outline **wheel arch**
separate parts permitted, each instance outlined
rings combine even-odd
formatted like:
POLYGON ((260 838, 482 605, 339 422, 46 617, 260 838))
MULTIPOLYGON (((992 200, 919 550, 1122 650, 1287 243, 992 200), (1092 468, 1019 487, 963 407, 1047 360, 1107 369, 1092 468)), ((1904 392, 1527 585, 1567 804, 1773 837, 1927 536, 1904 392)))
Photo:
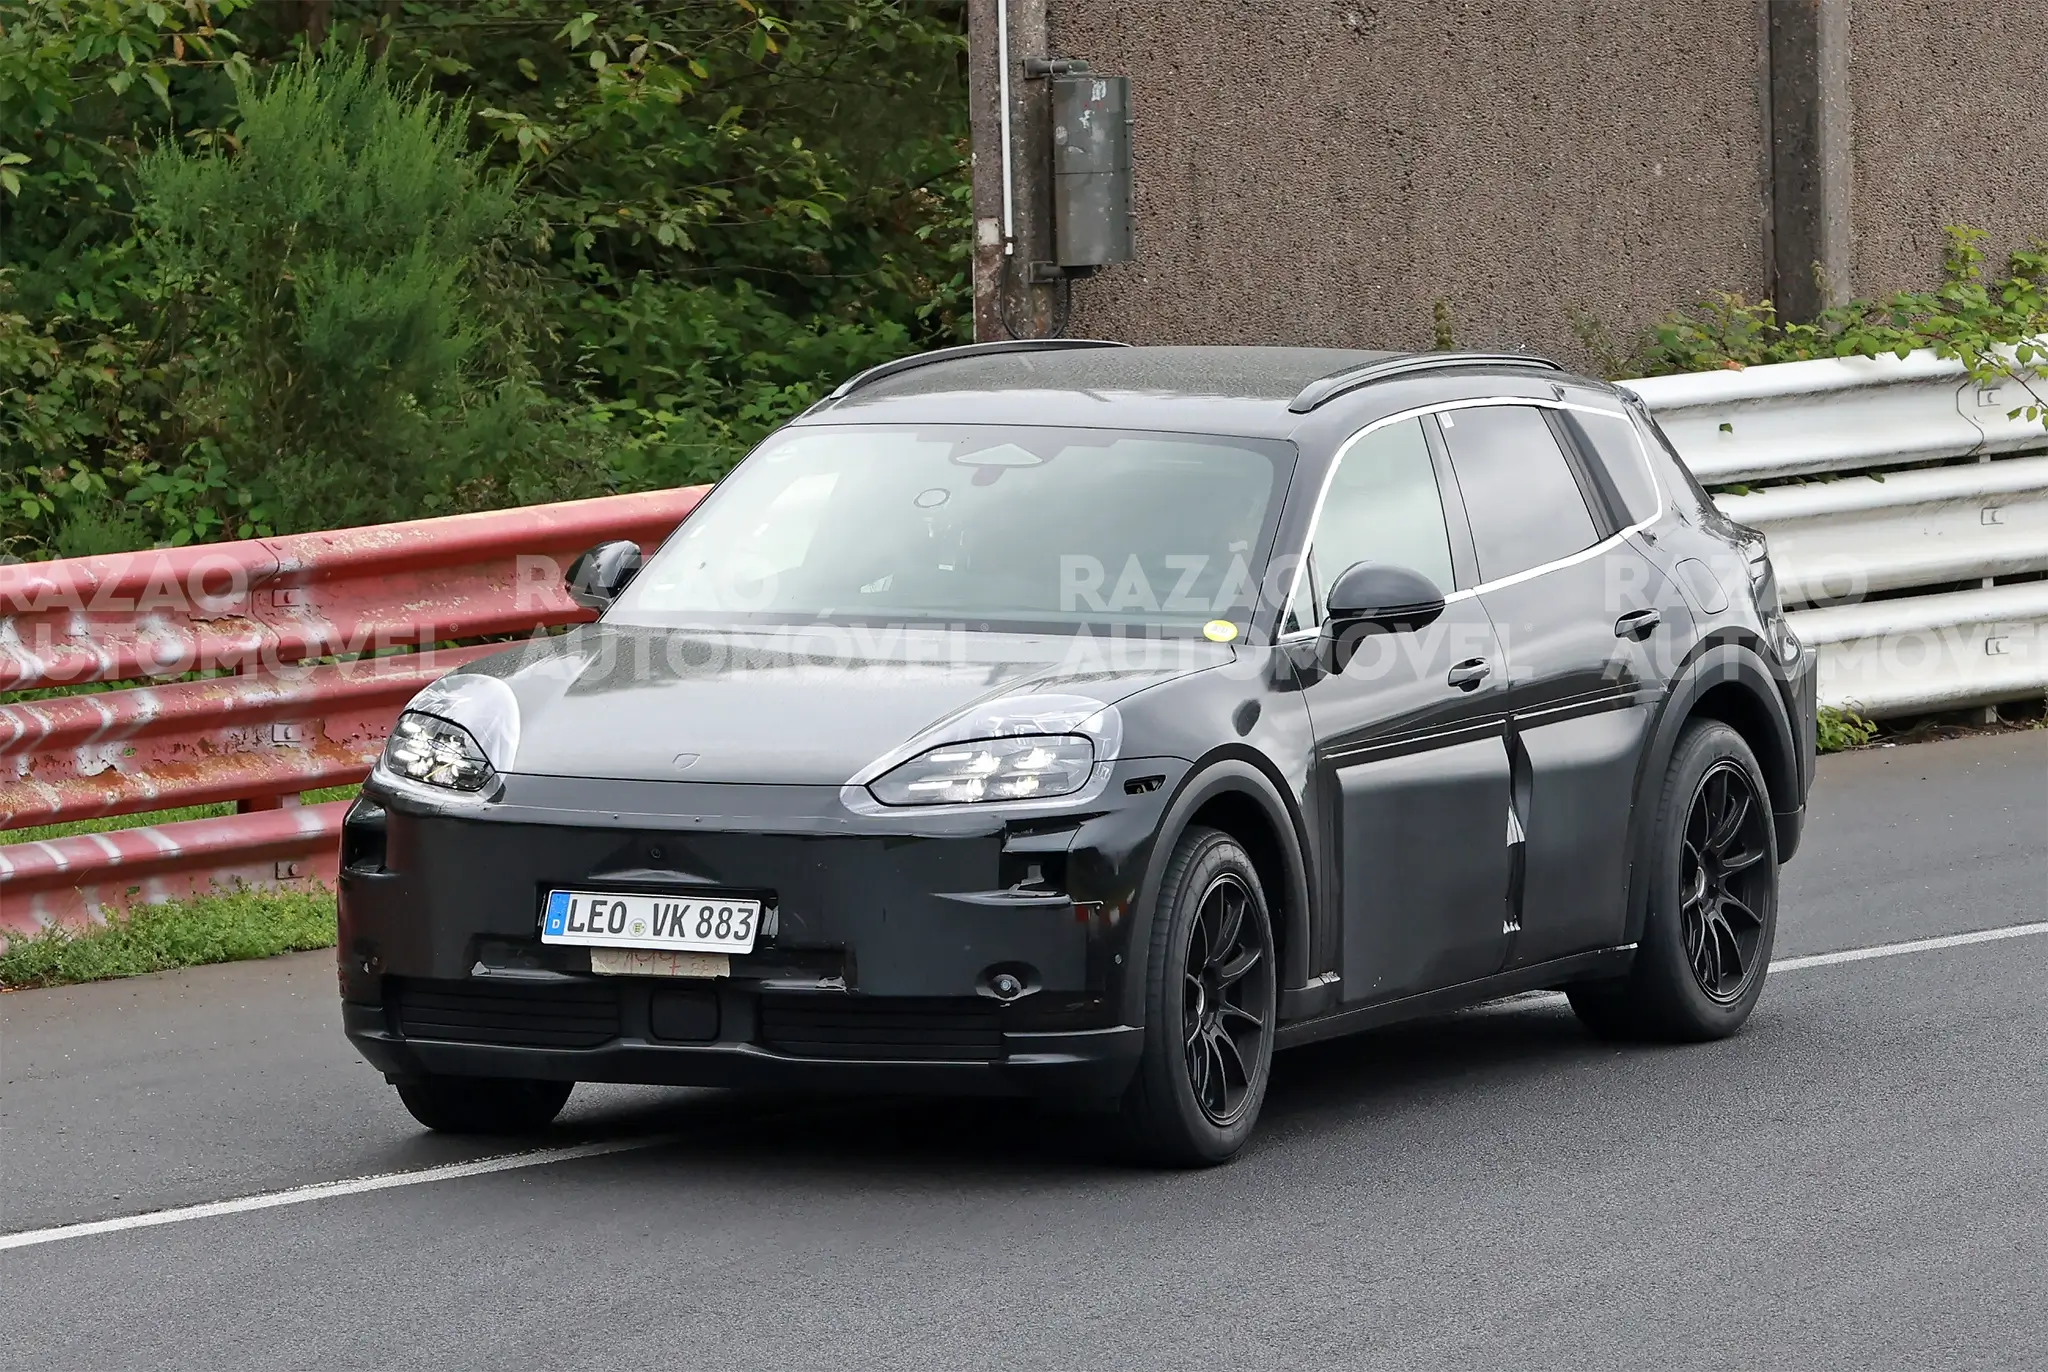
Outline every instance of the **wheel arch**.
MULTIPOLYGON (((1136 901, 1137 922, 1127 947, 1148 950, 1164 871, 1184 832, 1197 825, 1220 829, 1244 846, 1264 886, 1273 920, 1280 990, 1298 987, 1307 980, 1310 954, 1312 894, 1306 835, 1301 815, 1265 759, 1236 749, 1200 762, 1186 775, 1160 822, 1136 901)), ((1127 1010, 1142 1016, 1145 976, 1126 977, 1127 1010)))
POLYGON ((1696 719, 1715 719, 1741 734, 1756 758, 1772 802, 1781 863, 1787 857, 1783 801, 1801 798, 1798 754, 1791 724, 1774 676, 1759 654, 1746 646, 1725 641, 1709 645, 1680 672, 1660 712, 1638 776, 1631 816, 1629 890, 1624 942, 1638 942, 1644 926, 1654 865, 1652 847, 1658 801, 1677 743, 1686 726, 1696 719))

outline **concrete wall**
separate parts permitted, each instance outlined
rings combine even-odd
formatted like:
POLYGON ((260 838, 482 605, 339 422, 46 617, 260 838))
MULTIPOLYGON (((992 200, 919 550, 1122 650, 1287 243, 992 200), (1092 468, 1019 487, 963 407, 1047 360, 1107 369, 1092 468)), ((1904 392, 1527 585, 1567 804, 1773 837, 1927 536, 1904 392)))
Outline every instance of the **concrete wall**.
POLYGON ((2012 249, 2048 235, 2048 2, 2035 0, 1852 0, 1849 75, 1851 109, 1852 288, 1863 295, 1924 287, 1938 278, 1945 224, 1965 223, 1991 232, 1986 247, 1998 266, 2012 249))
POLYGON ((1140 259, 1077 287, 1074 329, 1147 342, 1223 341, 1409 347, 1430 345, 1434 301, 1449 300, 1463 346, 1522 346, 1583 360, 1567 313, 1580 309, 1626 337, 1678 302, 1718 288, 1765 293, 1768 269, 1760 0, 1179 0, 1049 0, 1052 51, 1133 77, 1140 259))
MULTIPOLYGON (((1434 302, 1449 301, 1462 346, 1530 348, 1589 364, 1569 319, 1575 310, 1598 320, 1624 345, 1668 310, 1718 290, 1770 296, 1785 271, 1811 281, 1810 262, 1773 262, 1772 222, 1809 207, 1772 203, 1769 13, 1803 0, 1010 0, 1013 12, 1037 15, 1025 54, 1045 51, 1133 77, 1140 259, 1078 284, 1071 330, 1141 341, 1429 346, 1434 302)), ((1847 114, 1804 151, 1832 176, 1847 172, 1848 246, 1827 253, 1836 293, 1873 294, 1930 283, 1939 273, 1943 225, 1963 221, 1991 231, 1994 258, 2048 230, 2048 0, 1806 0, 1847 25, 1849 58, 1809 96, 1847 114)), ((1778 246, 1797 257, 1790 226, 1778 246)), ((978 176, 978 206, 995 182, 978 176)))

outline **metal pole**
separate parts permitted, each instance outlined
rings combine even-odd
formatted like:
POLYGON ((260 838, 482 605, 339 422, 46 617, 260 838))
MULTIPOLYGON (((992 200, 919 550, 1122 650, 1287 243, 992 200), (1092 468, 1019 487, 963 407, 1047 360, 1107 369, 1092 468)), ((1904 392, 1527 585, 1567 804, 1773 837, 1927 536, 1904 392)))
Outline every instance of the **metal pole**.
POLYGON ((1014 225, 1013 144, 1011 124, 1011 106, 1009 36, 1009 0, 996 0, 998 40, 997 49, 1001 160, 1003 252, 1006 257, 1013 255, 1015 238, 1014 225))
POLYGON ((1025 282, 1025 263, 1050 258, 1050 118, 1046 103, 1023 78, 1026 60, 1048 50, 1047 0, 967 0, 969 27, 969 103, 973 142, 974 286, 975 337, 984 340, 1049 333, 1057 292, 1025 282))

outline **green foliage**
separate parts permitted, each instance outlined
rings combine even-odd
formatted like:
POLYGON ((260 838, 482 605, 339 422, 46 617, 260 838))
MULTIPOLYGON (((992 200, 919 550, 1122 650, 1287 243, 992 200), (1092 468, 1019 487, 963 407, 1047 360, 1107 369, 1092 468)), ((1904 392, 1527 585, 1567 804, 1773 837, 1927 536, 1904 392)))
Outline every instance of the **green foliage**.
POLYGON ((714 478, 761 435, 853 370, 914 349, 962 339, 970 327, 961 0, 699 0, 684 6, 605 0, 570 9, 552 0, 339 0, 313 7, 232 0, 0 0, 0 552, 31 558, 400 517, 714 478))
POLYGON ((281 68, 269 81, 237 80, 238 150, 160 147, 139 165, 139 212, 157 274, 187 310, 188 348, 206 364, 190 368, 180 401, 188 413, 203 417, 231 479, 258 491, 264 505, 294 527, 335 527, 451 508, 465 486, 487 476, 510 477, 518 496, 541 484, 521 423, 547 409, 524 359, 505 345, 518 329, 483 288, 484 260, 515 214, 512 184, 465 147, 466 111, 426 92, 395 91, 383 70, 358 54, 281 68))
POLYGON ((1817 746, 1820 753, 1831 753, 1867 744, 1877 735, 1878 726, 1852 709, 1838 710, 1831 707, 1821 707, 1817 714, 1817 746))
POLYGON ((192 128, 196 118, 220 114, 218 99, 207 96, 209 74, 243 75, 249 66, 236 34, 221 25, 252 0, 7 0, 0 4, 0 193, 15 202, 7 229, 25 247, 55 252, 59 268, 76 262, 81 251, 122 236, 105 212, 123 198, 128 161, 164 120, 192 128))
POLYGON ((2048 388, 2032 371, 2048 362, 2048 242, 2013 254, 2001 275, 1987 280, 1982 231, 1957 225, 1949 228, 1942 283, 1936 289, 1837 305, 1812 322, 1784 321, 1770 300, 1751 302, 1738 295, 1722 294, 1674 314, 1656 326, 1634 359, 1621 359, 1596 322, 1574 319, 1581 339, 1612 375, 1661 375, 1832 357, 1897 355, 1924 348, 1964 363, 1981 384, 2018 382, 2029 399, 2009 417, 2048 422, 2048 388))
POLYGON ((496 0, 441 17, 435 43, 413 50, 413 59, 458 67, 442 83, 469 96, 526 187, 546 271, 551 375, 580 378, 595 403, 589 419, 614 442, 621 476, 631 484, 668 484, 713 478, 775 424, 860 367, 968 334, 968 217, 960 6, 885 0, 836 0, 770 9, 747 0, 686 6, 625 3, 587 9, 555 32, 493 27, 533 5, 496 0))
POLYGON ((50 986, 164 971, 175 968, 264 957, 332 946, 336 938, 335 900, 329 892, 264 892, 242 890, 180 902, 140 907, 104 925, 81 931, 53 929, 32 937, 10 939, 0 958, 0 991, 50 986))

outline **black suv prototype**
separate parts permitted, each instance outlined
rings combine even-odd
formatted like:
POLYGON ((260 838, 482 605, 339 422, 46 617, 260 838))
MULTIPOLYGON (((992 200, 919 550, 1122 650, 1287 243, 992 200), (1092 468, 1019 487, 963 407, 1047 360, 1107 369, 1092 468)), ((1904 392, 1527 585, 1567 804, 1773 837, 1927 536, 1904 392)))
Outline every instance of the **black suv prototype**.
POLYGON ((1065 341, 979 345, 912 357, 860 375, 771 437, 718 485, 644 566, 631 543, 594 548, 570 572, 571 590, 602 619, 462 667, 413 701, 345 824, 339 957, 346 1032, 423 1123, 438 1129, 505 1133, 544 1127, 578 1081, 1018 1094, 1101 1108, 1145 1158, 1186 1165, 1229 1159, 1255 1125, 1276 1049, 1530 989, 1560 987, 1593 1033, 1701 1041, 1735 1032, 1758 1000, 1773 942, 1779 867, 1796 849, 1814 764, 1814 659, 1786 626, 1762 536, 1719 515, 1635 398, 1532 357, 1261 348, 1150 348, 1065 341))

